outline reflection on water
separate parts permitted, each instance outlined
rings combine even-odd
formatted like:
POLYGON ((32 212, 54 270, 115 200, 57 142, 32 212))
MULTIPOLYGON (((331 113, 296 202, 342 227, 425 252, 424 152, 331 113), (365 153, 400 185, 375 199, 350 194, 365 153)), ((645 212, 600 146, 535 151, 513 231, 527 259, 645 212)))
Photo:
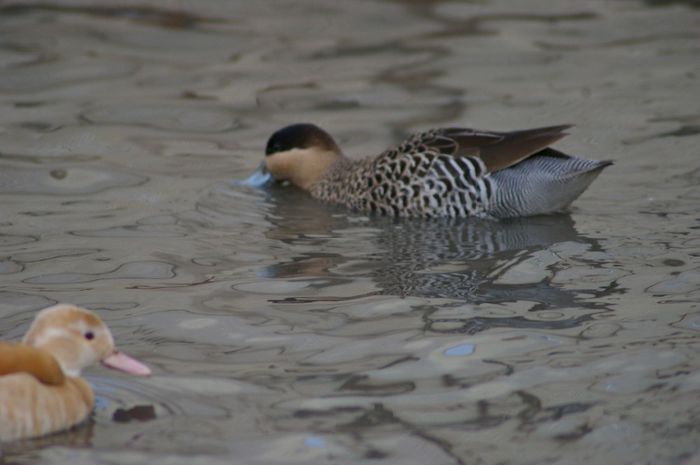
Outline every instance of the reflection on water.
MULTIPOLYGON (((552 321, 531 320, 525 316, 507 317, 431 318, 434 309, 426 311, 423 317, 426 331, 470 334, 496 327, 559 329, 579 326, 608 307, 590 298, 591 294, 599 298, 617 293, 614 285, 601 289, 591 289, 586 296, 550 282, 560 260, 557 256, 558 249, 587 250, 595 253, 601 249, 598 241, 578 234, 570 215, 556 215, 498 221, 475 219, 450 219, 421 221, 381 218, 349 217, 336 208, 322 205, 292 187, 277 187, 268 218, 272 226, 265 236, 301 246, 312 246, 313 250, 263 268, 260 272, 267 278, 299 279, 330 279, 337 283, 349 277, 369 277, 377 289, 365 295, 384 295, 401 297, 445 298, 475 304, 525 301, 533 303, 530 311, 576 306, 579 312, 569 318, 552 321), (365 254, 329 253, 319 251, 332 249, 332 242, 347 235, 348 231, 354 238, 360 234, 373 244, 365 254), (455 323, 449 330, 437 329, 449 322, 455 323)), ((292 303, 351 300, 359 296, 343 298, 325 296, 275 299, 279 303, 292 303)))
MULTIPOLYGON (((548 294, 546 288, 532 289, 531 284, 538 282, 548 274, 542 267, 542 261, 548 259, 542 251, 554 244, 568 241, 587 244, 576 234, 571 217, 564 215, 498 222, 469 219, 457 221, 387 221, 376 219, 370 222, 377 252, 367 254, 362 260, 336 255, 313 252, 292 258, 290 263, 275 264, 263 270, 266 276, 285 278, 331 275, 371 275, 382 294, 400 296, 440 297, 466 300, 472 302, 499 302, 519 300, 517 284, 522 284, 521 294, 546 305, 557 301, 554 294, 548 294)), ((306 231, 303 224, 290 223, 267 232, 274 237, 290 236, 290 232, 301 237, 314 237, 317 245, 321 246, 324 241, 319 239, 318 222, 306 231)), ((349 226, 337 228, 339 221, 336 220, 336 233, 340 234, 349 226)), ((276 226, 277 220, 271 216, 271 223, 276 226)))
POLYGON ((700 374, 696 348, 700 337, 700 261, 697 140, 697 11, 692 2, 528 2, 300 1, 247 2, 205 0, 190 4, 3 3, 0 15, 0 338, 19 339, 38 309, 63 300, 95 309, 112 328, 119 346, 155 367, 155 377, 135 380, 96 368, 85 374, 97 394, 97 407, 90 422, 55 436, 0 446, 0 462, 24 464, 105 463, 125 464, 332 463, 443 464, 539 463, 684 464, 697 452, 700 374), (258 165, 271 131, 301 120, 326 126, 353 157, 377 153, 414 131, 446 124, 505 130, 576 122, 573 134, 560 142, 564 151, 617 162, 575 204, 571 214, 497 222, 470 219, 426 222, 367 217, 317 202, 292 189, 255 190, 236 184, 258 165))

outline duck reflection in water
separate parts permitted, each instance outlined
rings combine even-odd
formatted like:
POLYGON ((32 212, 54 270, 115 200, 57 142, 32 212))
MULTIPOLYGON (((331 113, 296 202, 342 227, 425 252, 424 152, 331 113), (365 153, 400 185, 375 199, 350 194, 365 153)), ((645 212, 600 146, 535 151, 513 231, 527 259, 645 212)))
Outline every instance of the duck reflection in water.
MULTIPOLYGON (((507 273, 555 244, 566 242, 582 244, 589 250, 600 250, 597 240, 579 234, 570 215, 562 214, 495 221, 470 218, 460 219, 395 219, 380 217, 350 217, 343 209, 321 204, 293 188, 276 187, 271 190, 272 212, 267 218, 274 226, 267 233, 268 237, 295 245, 311 247, 319 251, 303 253, 287 262, 265 267, 260 274, 275 278, 325 278, 336 284, 362 277, 370 277, 379 290, 371 293, 404 297, 443 298, 476 304, 522 301, 535 302, 534 310, 568 307, 584 307, 594 311, 597 304, 591 304, 589 290, 584 301, 578 294, 551 283, 545 264, 533 272, 542 277, 519 284, 503 279, 507 273), (327 252, 340 249, 353 250, 353 254, 327 252), (357 246, 350 249, 349 242, 357 246)), ((522 317, 498 318, 477 317, 457 331, 474 332, 495 326, 549 328, 553 329, 579 325, 591 317, 589 312, 568 319, 552 321, 529 320, 522 317)), ((317 301, 330 299, 288 298, 284 302, 317 301)))

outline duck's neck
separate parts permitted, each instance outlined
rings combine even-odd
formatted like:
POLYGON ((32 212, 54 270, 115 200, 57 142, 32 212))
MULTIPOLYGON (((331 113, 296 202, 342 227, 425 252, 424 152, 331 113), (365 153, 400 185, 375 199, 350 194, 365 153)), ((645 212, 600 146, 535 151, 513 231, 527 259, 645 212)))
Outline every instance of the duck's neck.
POLYGON ((279 179, 287 179, 298 187, 308 191, 316 183, 325 177, 339 161, 346 159, 339 150, 324 149, 315 147, 303 149, 293 149, 280 155, 273 155, 268 158, 268 167, 275 177, 279 179))
POLYGON ((341 164, 348 159, 340 152, 329 151, 314 160, 314 163, 310 163, 303 178, 299 180, 298 186, 308 191, 315 184, 327 176, 339 164, 341 164))

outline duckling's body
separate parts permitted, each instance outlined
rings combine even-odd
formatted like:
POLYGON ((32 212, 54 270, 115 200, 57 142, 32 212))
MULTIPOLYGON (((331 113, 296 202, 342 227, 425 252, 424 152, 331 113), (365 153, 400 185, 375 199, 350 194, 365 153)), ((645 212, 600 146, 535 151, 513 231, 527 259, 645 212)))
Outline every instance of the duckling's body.
POLYGON ((471 216, 503 218, 552 213, 565 210, 611 162, 588 160, 567 155, 548 146, 566 135, 563 131, 571 126, 557 126, 505 133, 473 130, 464 128, 441 128, 413 135, 398 146, 375 157, 354 161, 344 156, 333 139, 318 127, 308 124, 297 124, 278 130, 268 141, 265 165, 274 178, 281 181, 288 180, 320 200, 342 204, 357 211, 407 217, 448 217, 471 216))
POLYGON ((90 311, 70 305, 57 305, 46 309, 38 314, 21 344, 0 343, 0 442, 40 436, 66 429, 80 423, 86 419, 94 407, 94 395, 87 382, 79 377, 82 369, 98 361, 108 366, 136 375, 146 375, 151 372, 146 366, 115 350, 111 334, 99 317, 90 311))
POLYGON ((57 385, 44 384, 31 374, 20 372, 0 377, 0 440, 5 441, 23 438, 35 437, 63 430, 80 423, 86 419, 94 407, 94 396, 87 382, 81 378, 66 377, 62 383, 57 385))

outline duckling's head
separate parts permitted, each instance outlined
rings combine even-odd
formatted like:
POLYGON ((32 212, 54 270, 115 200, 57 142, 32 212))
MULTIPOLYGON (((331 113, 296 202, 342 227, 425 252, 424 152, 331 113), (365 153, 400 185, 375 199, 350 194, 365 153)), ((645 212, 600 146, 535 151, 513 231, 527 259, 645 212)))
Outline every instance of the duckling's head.
POLYGON ((342 153, 334 140, 327 132, 312 124, 303 123, 291 125, 278 130, 269 138, 266 148, 264 166, 276 181, 288 181, 300 188, 307 190, 324 176, 332 164, 343 157, 342 153))
POLYGON ((110 367, 135 375, 150 375, 150 369, 140 362, 116 350, 111 332, 100 318, 94 312, 72 305, 60 304, 44 309, 38 313, 23 340, 25 344, 45 349, 52 354, 61 366, 64 373, 74 377, 79 376, 83 369, 98 362, 110 367))

